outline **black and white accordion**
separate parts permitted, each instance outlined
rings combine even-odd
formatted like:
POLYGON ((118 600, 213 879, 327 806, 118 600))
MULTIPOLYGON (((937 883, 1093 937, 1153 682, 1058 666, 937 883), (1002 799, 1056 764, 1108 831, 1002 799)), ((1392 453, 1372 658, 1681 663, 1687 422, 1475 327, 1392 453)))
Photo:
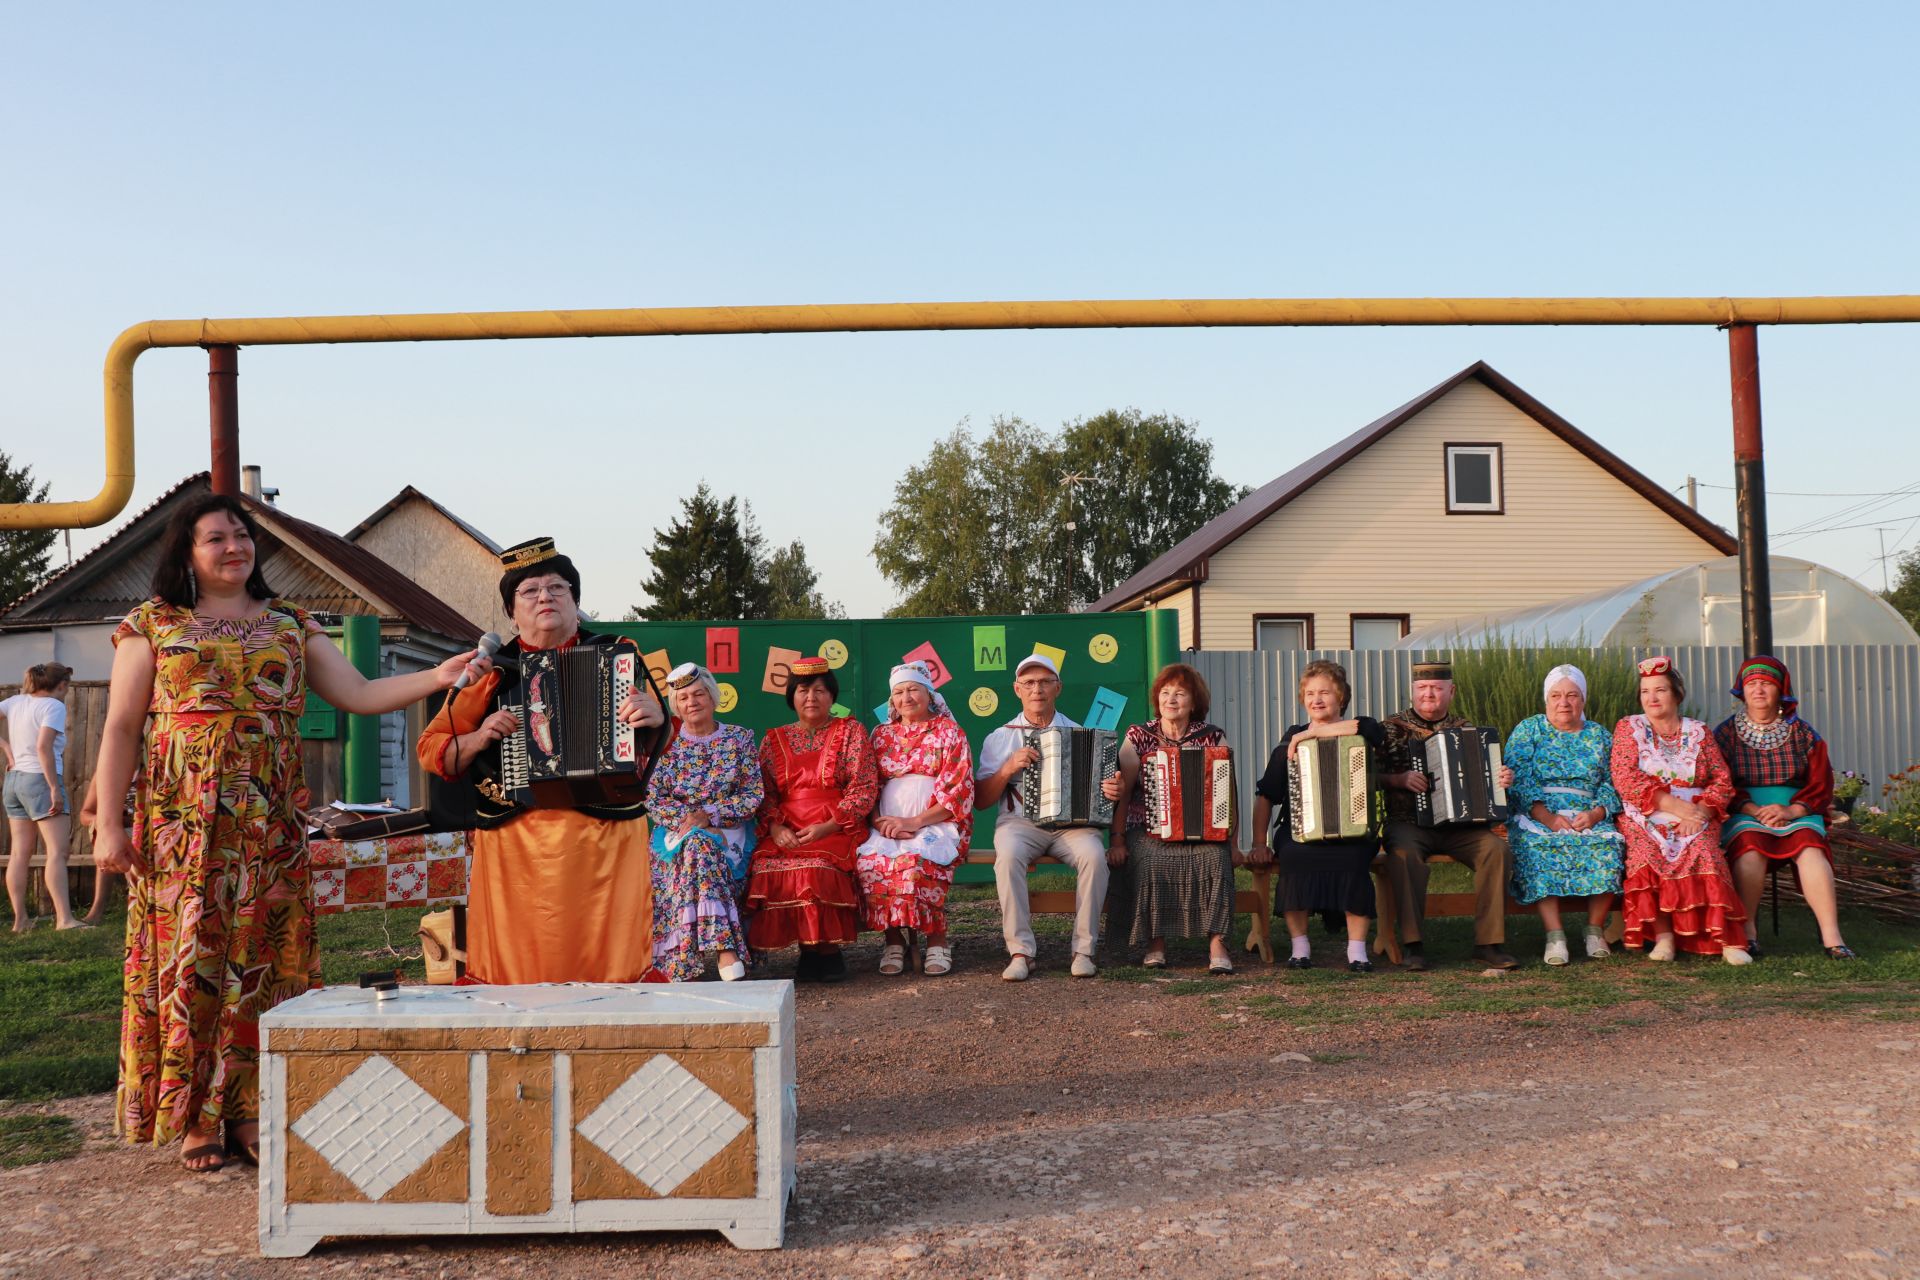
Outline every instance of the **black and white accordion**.
POLYGON ((671 731, 668 722, 654 727, 626 726, 616 716, 621 702, 639 686, 660 695, 635 643, 624 637, 612 644, 524 652, 518 659, 522 679, 501 705, 516 716, 519 728, 501 740, 501 787, 512 801, 528 808, 570 808, 586 805, 631 803, 643 799, 652 766, 671 731))
POLYGON ((1289 765, 1288 779, 1292 837, 1296 843, 1316 843, 1362 839, 1378 835, 1381 829, 1376 764, 1364 736, 1349 735, 1340 737, 1302 739, 1289 765))
POLYGON ((1044 829, 1111 825, 1114 803, 1105 796, 1102 783, 1117 770, 1120 737, 1112 730, 1054 726, 1023 730, 1024 746, 1038 752, 1039 760, 1022 771, 1018 781, 1020 801, 1027 819, 1044 829))
POLYGON ((1412 752, 1414 767, 1428 776, 1430 790, 1415 793, 1416 824, 1427 827, 1505 823, 1511 814, 1505 787, 1499 783, 1503 763, 1500 736, 1490 729, 1469 726, 1437 730, 1412 752))
POLYGON ((1224 746, 1159 747, 1143 755, 1140 774, 1148 834, 1167 842, 1221 842, 1228 838, 1234 811, 1233 765, 1231 749, 1224 746))

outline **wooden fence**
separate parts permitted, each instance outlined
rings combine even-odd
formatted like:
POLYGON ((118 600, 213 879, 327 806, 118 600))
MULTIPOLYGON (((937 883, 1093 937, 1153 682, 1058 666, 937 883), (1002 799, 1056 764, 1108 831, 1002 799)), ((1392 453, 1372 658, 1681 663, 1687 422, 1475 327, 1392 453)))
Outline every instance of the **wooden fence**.
MULTIPOLYGON (((108 692, 105 681, 72 682, 67 696, 68 728, 64 765, 72 812, 78 814, 95 771, 106 715, 108 692)), ((325 803, 342 795, 344 768, 344 739, 308 741, 303 744, 303 759, 309 790, 316 805, 325 803)), ((76 817, 70 842, 70 852, 75 868, 89 868, 93 833, 80 827, 76 817)), ((10 832, 0 823, 0 854, 10 853, 10 832)), ((20 691, 20 685, 0 685, 0 699, 20 691)), ((37 850, 36 862, 44 858, 44 850, 37 850)))

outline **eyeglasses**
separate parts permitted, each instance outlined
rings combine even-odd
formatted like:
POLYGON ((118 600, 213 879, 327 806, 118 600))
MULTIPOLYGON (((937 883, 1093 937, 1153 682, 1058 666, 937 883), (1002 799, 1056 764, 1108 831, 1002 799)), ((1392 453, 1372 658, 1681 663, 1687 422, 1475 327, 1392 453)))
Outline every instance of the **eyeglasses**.
POLYGON ((520 588, 514 593, 517 600, 530 604, 543 600, 559 600, 570 595, 571 587, 565 583, 520 588))
POLYGON ((1054 677, 1040 677, 1036 678, 1025 678, 1014 681, 1015 689, 1032 690, 1037 690, 1049 687, 1058 682, 1054 677))

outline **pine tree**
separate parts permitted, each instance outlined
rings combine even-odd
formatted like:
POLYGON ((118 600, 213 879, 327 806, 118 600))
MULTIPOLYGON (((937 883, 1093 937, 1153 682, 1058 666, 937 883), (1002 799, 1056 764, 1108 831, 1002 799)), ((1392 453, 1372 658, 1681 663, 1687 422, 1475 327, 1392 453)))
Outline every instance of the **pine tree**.
MULTIPOLYGON (((22 529, 0 532, 0 608, 25 595, 49 576, 51 553, 58 531, 53 529, 22 529)), ((48 483, 34 484, 30 466, 23 464, 16 467, 8 454, 0 450, 0 503, 44 502, 50 489, 48 483)))
POLYGON ((769 554, 750 507, 735 497, 718 499, 703 480, 692 497, 683 499, 681 514, 664 530, 656 530, 654 545, 648 554, 654 573, 641 584, 651 602, 629 609, 628 619, 656 621, 840 618, 846 615, 840 604, 825 600, 818 589, 818 576, 807 560, 803 543, 799 539, 769 554))

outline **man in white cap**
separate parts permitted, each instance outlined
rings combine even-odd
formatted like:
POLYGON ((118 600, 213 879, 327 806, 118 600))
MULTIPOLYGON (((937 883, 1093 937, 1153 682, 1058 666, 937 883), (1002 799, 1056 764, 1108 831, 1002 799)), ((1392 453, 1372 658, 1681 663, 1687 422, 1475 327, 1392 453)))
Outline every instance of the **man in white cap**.
POLYGON ((988 735, 983 743, 976 772, 976 804, 981 808, 998 807, 994 829, 995 872, 1005 943, 1012 959, 1001 976, 1008 981, 1024 981, 1030 976, 1037 950, 1031 922, 1027 877, 1034 860, 1050 854, 1074 869, 1077 877, 1072 972, 1075 977, 1094 977, 1100 917, 1108 884, 1106 852, 1098 829, 1093 826, 1046 830, 1036 826, 1023 814, 1016 781, 1022 771, 1038 760, 1038 753, 1025 745, 1024 730, 1032 728, 1079 726, 1054 708, 1062 686, 1055 662, 1043 654, 1033 654, 1021 660, 1015 669, 1014 688, 1022 703, 1022 712, 988 735))

